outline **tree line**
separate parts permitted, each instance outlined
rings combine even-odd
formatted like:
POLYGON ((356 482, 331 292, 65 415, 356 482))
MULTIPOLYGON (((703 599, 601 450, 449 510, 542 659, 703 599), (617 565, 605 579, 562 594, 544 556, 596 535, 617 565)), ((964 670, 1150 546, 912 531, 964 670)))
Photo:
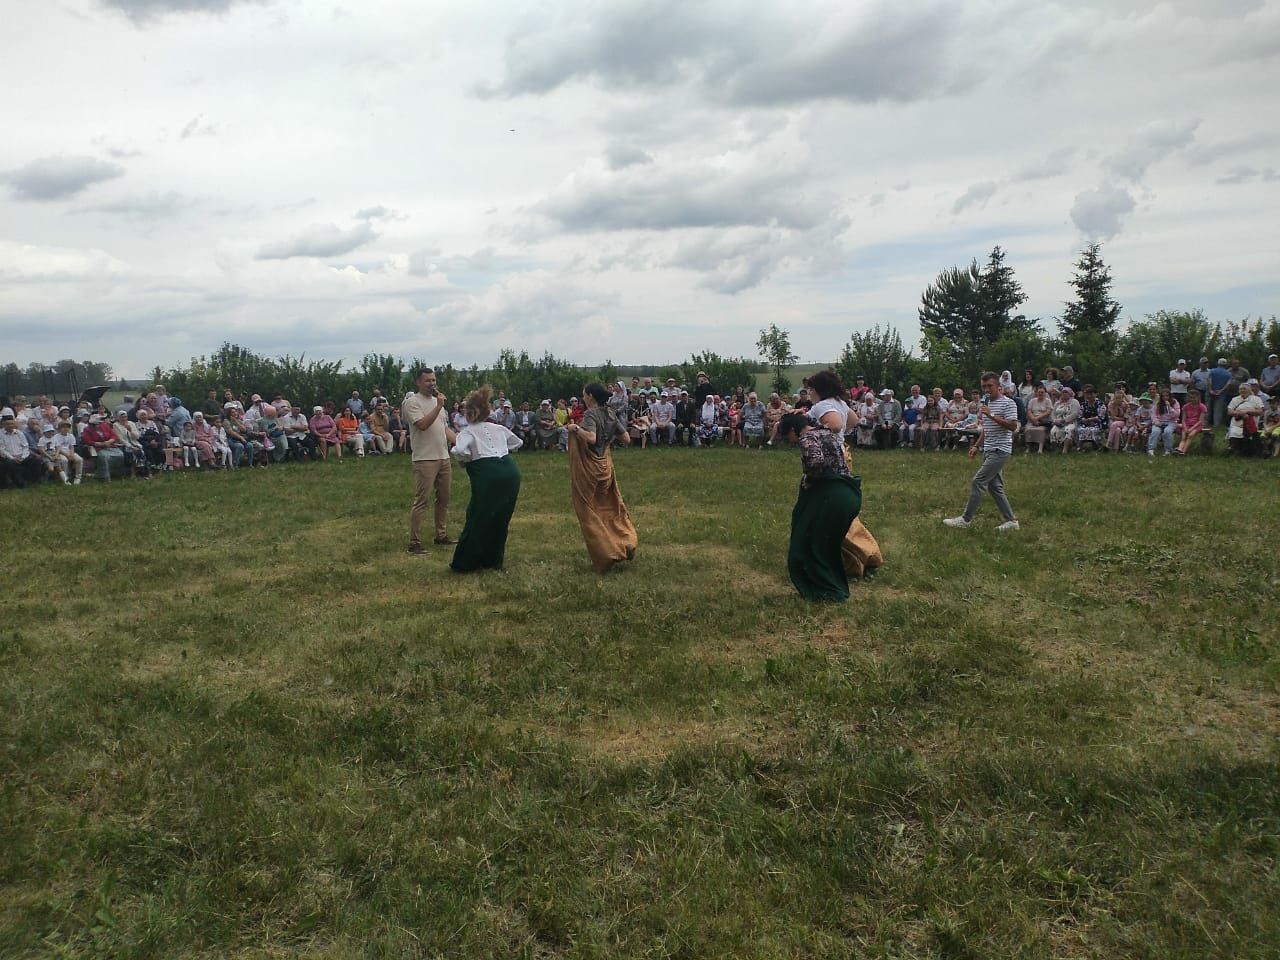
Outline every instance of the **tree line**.
MULTIPOLYGON (((869 385, 901 392, 915 382, 927 388, 975 384, 982 369, 1011 370, 1017 380, 1028 367, 1040 375, 1048 366, 1072 365, 1079 376, 1103 389, 1118 379, 1134 385, 1164 379, 1177 358, 1185 357, 1194 368, 1200 356, 1238 358, 1256 375, 1270 352, 1280 353, 1280 324, 1276 317, 1214 323, 1200 310, 1161 310, 1117 330, 1121 306, 1111 295, 1112 277, 1096 242, 1080 251, 1071 283, 1074 293, 1050 334, 1042 321, 1019 312, 1027 297, 1000 245, 993 248, 985 262, 944 269, 924 291, 917 311, 921 335, 919 354, 908 348, 890 324, 852 333, 833 366, 847 385, 864 375, 869 385)), ((753 385, 757 371, 771 370, 773 389, 785 394, 793 388, 785 372, 797 362, 788 331, 771 324, 760 332, 755 347, 761 361, 703 352, 671 365, 583 367, 546 353, 539 357, 505 348, 490 366, 434 365, 442 392, 458 399, 479 383, 489 383, 517 400, 576 396, 586 380, 612 381, 640 375, 692 385, 696 372, 704 370, 721 390, 753 385)), ((394 399, 412 389, 412 371, 423 361, 376 353, 365 354, 355 365, 288 355, 272 358, 226 342, 211 355, 192 358, 186 366, 150 371, 149 382, 164 382, 173 395, 201 398, 209 389, 280 394, 307 404, 378 388, 394 399)), ((51 365, 32 363, 25 370, 10 362, 2 368, 4 394, 74 393, 90 385, 113 383, 111 366, 89 361, 61 360, 51 365)))
POLYGON ((113 380, 113 371, 109 364, 86 360, 63 359, 51 364, 32 362, 24 368, 13 362, 6 363, 0 369, 0 392, 7 396, 24 395, 34 396, 42 394, 62 396, 77 395, 88 386, 110 384, 113 380))
POLYGON ((1135 386, 1166 379, 1177 359, 1185 358, 1193 369, 1201 356, 1238 358, 1256 375, 1270 353, 1280 353, 1280 324, 1275 317, 1213 323, 1202 310, 1160 310, 1117 330, 1121 306, 1111 295, 1112 277, 1096 242, 1085 246, 1075 263, 1071 284, 1075 295, 1056 320, 1056 333, 1047 332, 1042 321, 1017 312, 1028 299, 998 244, 984 263, 946 269, 924 290, 917 313, 922 336, 919 355, 905 346, 893 326, 855 332, 842 349, 834 367, 846 384, 863 374, 869 385, 902 390, 917 382, 924 388, 974 385, 982 370, 1010 370, 1017 381, 1028 367, 1040 376, 1046 368, 1072 365, 1078 376, 1102 390, 1119 380, 1135 386))
POLYGON ((440 390, 451 398, 462 399, 468 391, 485 382, 502 391, 515 402, 578 396, 584 383, 593 380, 609 382, 634 376, 651 376, 661 383, 669 377, 689 384, 702 369, 717 383, 752 383, 758 364, 743 358, 726 358, 709 351, 693 355, 684 363, 661 366, 618 366, 609 361, 599 367, 583 367, 546 353, 536 359, 524 351, 502 350, 491 366, 430 364, 417 357, 408 360, 381 353, 368 353, 353 367, 341 361, 308 360, 305 356, 268 357, 239 345, 225 343, 211 355, 193 358, 186 366, 167 370, 156 366, 150 373, 150 383, 164 383, 170 394, 195 402, 210 390, 271 395, 277 392, 289 399, 306 405, 348 397, 354 389, 368 396, 376 387, 395 402, 413 388, 413 372, 420 364, 434 368, 440 390))

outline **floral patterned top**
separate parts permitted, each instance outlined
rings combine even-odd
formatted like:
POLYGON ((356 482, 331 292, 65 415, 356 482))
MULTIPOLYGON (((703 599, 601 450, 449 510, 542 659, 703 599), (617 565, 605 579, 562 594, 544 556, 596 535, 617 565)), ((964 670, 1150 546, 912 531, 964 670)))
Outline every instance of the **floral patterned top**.
POLYGON ((1081 401, 1081 422, 1083 426, 1096 427, 1105 426, 1107 414, 1105 405, 1098 399, 1089 400, 1087 398, 1081 401))
POLYGON ((799 437, 799 443, 805 480, 851 475, 845 455, 845 445, 843 436, 839 433, 822 427, 813 427, 799 437))

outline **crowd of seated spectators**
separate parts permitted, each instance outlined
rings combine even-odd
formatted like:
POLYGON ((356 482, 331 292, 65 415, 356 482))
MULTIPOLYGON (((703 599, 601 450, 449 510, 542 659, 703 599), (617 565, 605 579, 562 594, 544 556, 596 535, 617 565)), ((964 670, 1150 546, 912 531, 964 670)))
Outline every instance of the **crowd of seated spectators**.
MULTIPOLYGON (((1001 389, 1017 404, 1019 425, 1015 439, 1027 453, 1094 451, 1185 455, 1194 450, 1212 454, 1217 428, 1225 428, 1228 455, 1272 457, 1280 450, 1280 358, 1273 354, 1257 379, 1235 359, 1220 358, 1214 367, 1203 357, 1194 371, 1181 358, 1163 382, 1151 381, 1139 389, 1118 381, 1105 391, 1081 382, 1071 366, 1047 369, 1041 378, 1028 368, 1017 382, 1007 370, 1001 374, 1001 389)), ((915 384, 900 401, 891 389, 873 391, 860 376, 849 394, 858 421, 850 436, 851 443, 868 448, 904 447, 936 451, 967 447, 978 436, 979 393, 955 388, 948 397, 940 387, 925 393, 915 384)))
POLYGON ((163 384, 135 398, 127 395, 114 411, 101 404, 56 405, 41 395, 30 406, 22 395, 5 402, 0 410, 0 485, 19 487, 46 479, 78 486, 86 473, 104 481, 127 475, 148 479, 157 473, 179 470, 222 470, 263 467, 287 461, 308 461, 386 455, 407 450, 408 436, 398 410, 377 390, 366 402, 357 390, 340 406, 332 401, 312 406, 309 414, 277 393, 268 401, 258 393, 237 397, 230 391, 212 391, 192 410, 180 397, 170 396, 163 384))
MULTIPOLYGON (((0 486, 20 486, 45 480, 78 485, 86 472, 103 480, 128 474, 148 478, 156 472, 264 467, 283 462, 386 456, 408 451, 408 433, 398 408, 377 389, 367 400, 356 390, 344 401, 315 404, 308 413, 278 394, 240 396, 211 390, 194 411, 160 385, 112 411, 101 405, 58 406, 41 395, 29 406, 23 396, 0 404, 0 486)), ((1280 453, 1280 358, 1272 354, 1257 379, 1235 359, 1201 360, 1194 370, 1180 359, 1163 382, 1150 382, 1140 389, 1116 382, 1105 392, 1080 381, 1072 367, 1048 368, 1041 378, 1026 369, 1019 381, 1002 372, 1001 388, 1018 406, 1017 441, 1027 453, 1095 451, 1177 455, 1211 452, 1223 427, 1229 455, 1270 457, 1280 453)), ((665 446, 767 448, 777 445, 781 417, 813 406, 806 386, 787 398, 773 392, 766 400, 742 385, 722 394, 702 371, 691 386, 639 377, 611 384, 608 405, 629 432, 633 448, 665 446)), ((848 390, 847 442, 860 448, 935 451, 967 448, 978 437, 979 392, 912 385, 900 400, 889 387, 876 391, 860 376, 848 390)), ((523 440, 522 451, 567 450, 568 424, 580 421, 586 409, 580 397, 511 401, 499 390, 491 417, 523 440)), ((459 403, 448 412, 454 430, 466 425, 459 403)))

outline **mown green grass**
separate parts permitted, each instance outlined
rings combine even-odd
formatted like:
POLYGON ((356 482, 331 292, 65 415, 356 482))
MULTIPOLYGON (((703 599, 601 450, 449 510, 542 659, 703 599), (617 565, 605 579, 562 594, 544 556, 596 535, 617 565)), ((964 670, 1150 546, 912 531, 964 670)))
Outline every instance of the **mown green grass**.
MULTIPOLYGON (((882 541, 889 564, 844 607, 805 605, 789 588, 784 559, 798 463, 789 452, 620 451, 617 472, 642 538, 637 562, 604 578, 591 574, 570 505, 564 459, 552 453, 522 456, 525 482, 503 573, 455 577, 443 549, 418 558, 403 553, 410 478, 403 458, 4 493, 1 522, 8 568, 0 643, 0 957, 1267 957, 1280 941, 1280 780, 1275 538, 1280 518, 1271 464, 1082 456, 1018 458, 1006 478, 1024 530, 1002 539, 990 506, 968 532, 939 526, 962 503, 971 466, 961 455, 860 454, 865 520, 882 541)), ((453 516, 460 524, 468 486, 459 472, 453 516)))

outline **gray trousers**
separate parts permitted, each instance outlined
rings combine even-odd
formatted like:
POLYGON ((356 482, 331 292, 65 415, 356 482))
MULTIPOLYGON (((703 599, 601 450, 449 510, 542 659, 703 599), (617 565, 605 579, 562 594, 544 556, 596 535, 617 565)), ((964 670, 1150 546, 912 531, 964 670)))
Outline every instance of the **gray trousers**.
POLYGON ((654 423, 649 427, 650 441, 655 444, 658 442, 659 431, 665 434, 668 444, 675 444, 676 426, 674 421, 669 421, 666 425, 661 425, 654 423))
POLYGON ((982 464, 972 479, 969 498, 963 514, 964 520, 971 521, 976 514, 985 493, 989 492, 1005 521, 1014 519, 1014 514, 1005 494, 1002 473, 1003 466, 1010 456, 1008 451, 984 451, 982 464))

